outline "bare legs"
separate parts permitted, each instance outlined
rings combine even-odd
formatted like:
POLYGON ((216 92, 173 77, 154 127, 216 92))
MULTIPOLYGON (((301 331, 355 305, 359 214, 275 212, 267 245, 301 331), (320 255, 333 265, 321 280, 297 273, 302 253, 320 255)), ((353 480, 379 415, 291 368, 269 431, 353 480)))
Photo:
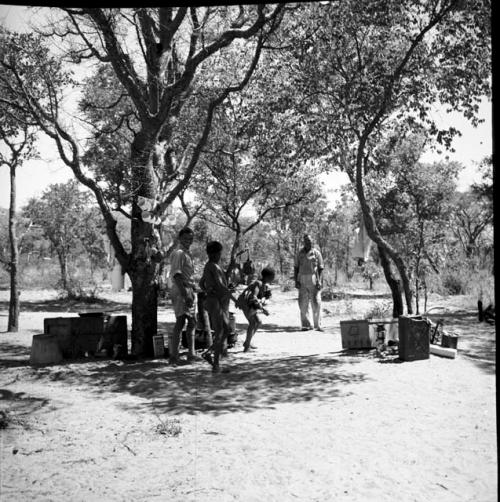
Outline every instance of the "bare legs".
POLYGON ((195 349, 195 344, 194 340, 195 334, 195 321, 194 317, 185 314, 175 318, 177 319, 173 331, 173 342, 172 347, 169 347, 169 360, 172 364, 178 362, 179 356, 179 350, 181 335, 187 320, 186 330, 188 346, 188 359, 196 358, 195 349))
POLYGON ((245 341, 243 345, 244 349, 244 352, 248 352, 250 348, 251 341, 256 332, 262 323, 258 315, 256 313, 249 316, 248 321, 249 322, 245 341))

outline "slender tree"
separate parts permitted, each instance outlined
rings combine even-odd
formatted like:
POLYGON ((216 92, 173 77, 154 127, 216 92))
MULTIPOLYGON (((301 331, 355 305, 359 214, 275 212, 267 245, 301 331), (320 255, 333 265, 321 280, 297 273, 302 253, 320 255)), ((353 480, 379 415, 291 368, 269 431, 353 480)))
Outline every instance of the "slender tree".
POLYGON ((24 161, 35 156, 37 152, 34 146, 34 141, 36 137, 36 130, 21 114, 17 114, 10 108, 0 106, 0 112, 3 118, 0 124, 0 166, 4 165, 8 167, 10 175, 10 191, 8 225, 8 231, 10 250, 10 256, 6 267, 10 276, 10 288, 9 311, 7 331, 17 332, 19 328, 20 300, 19 280, 18 276, 19 264, 19 243, 16 229, 17 225, 16 196, 17 192, 16 177, 17 169, 22 165, 24 161))

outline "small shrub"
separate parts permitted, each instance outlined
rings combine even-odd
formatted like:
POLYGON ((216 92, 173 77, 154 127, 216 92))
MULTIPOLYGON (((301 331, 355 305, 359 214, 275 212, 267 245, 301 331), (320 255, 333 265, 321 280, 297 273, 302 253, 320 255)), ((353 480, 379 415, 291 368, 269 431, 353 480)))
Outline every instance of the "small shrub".
POLYGON ((60 282, 57 285, 57 289, 60 289, 59 298, 62 299, 87 303, 94 303, 99 301, 98 292, 100 288, 97 284, 93 283, 86 287, 79 280, 71 279, 68 283, 67 289, 63 289, 60 282))
POLYGON ((0 429, 6 429, 11 421, 12 421, 11 417, 8 411, 0 410, 0 429))
POLYGON ((347 297, 343 291, 339 291, 339 287, 337 285, 334 280, 330 279, 329 275, 324 274, 323 279, 323 287, 321 292, 321 296, 322 300, 326 301, 341 300, 347 297))
POLYGON ((353 312, 353 301, 348 295, 344 295, 343 299, 334 302, 328 305, 328 307, 323 307, 323 311, 330 315, 341 316, 352 316, 353 312))
POLYGON ((373 290, 374 283, 381 275, 381 271, 380 266, 375 264, 372 260, 363 265, 361 270, 361 274, 364 279, 369 282, 370 290, 373 290))
POLYGON ((183 431, 180 424, 180 420, 176 418, 167 418, 163 420, 157 415, 156 415, 160 423, 156 427, 156 432, 160 434, 165 435, 168 437, 174 437, 179 435, 183 431))
POLYGON ((288 292, 293 290, 295 286, 294 281, 290 279, 284 278, 283 279, 281 282, 281 291, 284 292, 288 292))
POLYGON ((442 286, 446 294, 457 295, 466 294, 467 288, 468 279, 464 274, 459 271, 454 271, 450 270, 446 271, 442 278, 442 286))
POLYGON ((374 319, 381 319, 391 317, 393 309, 392 302, 385 302, 381 303, 376 303, 365 315, 365 319, 369 320, 374 319))

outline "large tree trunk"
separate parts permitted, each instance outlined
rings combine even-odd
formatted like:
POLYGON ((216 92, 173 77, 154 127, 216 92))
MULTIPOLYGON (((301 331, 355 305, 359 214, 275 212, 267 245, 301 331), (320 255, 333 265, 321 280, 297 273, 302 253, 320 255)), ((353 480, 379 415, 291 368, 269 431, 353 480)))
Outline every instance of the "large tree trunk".
POLYGON ((413 312, 413 294, 410 280, 405 263, 398 252, 391 256, 397 268, 403 283, 403 288, 407 309, 407 313, 412 316, 413 312))
POLYGON ((131 275, 132 295, 132 354, 139 356, 153 356, 153 336, 157 334, 157 288, 155 282, 155 275, 154 270, 158 265, 153 266, 138 267, 131 275))
POLYGON ((18 267, 19 257, 17 236, 15 227, 16 221, 16 169, 15 165, 10 165, 10 196, 9 219, 9 228, 10 250, 11 254, 10 261, 10 292, 9 311, 7 331, 12 332, 17 332, 19 328, 19 316, 20 308, 18 284, 18 267))
POLYGON ((156 186, 153 168, 152 156, 156 139, 154 134, 140 133, 135 137, 131 150, 131 158, 133 182, 135 194, 132 210, 131 233, 132 251, 128 271, 132 287, 132 355, 148 357, 153 355, 153 336, 157 334, 157 280, 160 269, 159 263, 151 253, 151 249, 159 245, 153 231, 153 225, 142 221, 142 212, 137 203, 138 196, 154 199, 156 195, 156 186))
POLYGON ((389 286, 391 290, 392 297, 393 303, 393 317, 397 318, 404 313, 402 295, 401 291, 400 282, 394 275, 390 266, 389 258, 386 252, 379 244, 378 249, 380 258, 386 281, 389 286))

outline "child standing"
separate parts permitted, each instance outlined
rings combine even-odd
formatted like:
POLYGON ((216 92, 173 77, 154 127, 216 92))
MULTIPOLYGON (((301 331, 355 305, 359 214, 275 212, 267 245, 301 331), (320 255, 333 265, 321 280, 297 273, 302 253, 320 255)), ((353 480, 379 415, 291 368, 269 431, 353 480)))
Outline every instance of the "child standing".
POLYGON ((226 373, 230 371, 226 368, 220 369, 220 359, 222 351, 224 339, 228 334, 230 329, 229 322, 229 305, 230 299, 236 300, 233 295, 233 288, 229 288, 226 276, 219 264, 221 257, 223 247, 221 243, 217 241, 212 241, 207 244, 206 249, 209 261, 205 265, 202 277, 199 284, 206 294, 204 305, 209 314, 211 324, 214 331, 214 338, 212 347, 213 351, 213 359, 209 349, 201 356, 212 365, 212 372, 217 373, 221 372, 226 373))
POLYGON ((260 279, 255 280, 249 284, 243 292, 239 296, 236 305, 241 308, 249 324, 247 330, 246 339, 243 345, 245 353, 251 349, 256 347, 251 346, 251 340, 262 323, 258 313, 260 309, 265 315, 269 315, 263 304, 262 300, 270 298, 271 292, 267 285, 273 281, 275 277, 275 271, 271 267, 267 267, 262 270, 260 279))

